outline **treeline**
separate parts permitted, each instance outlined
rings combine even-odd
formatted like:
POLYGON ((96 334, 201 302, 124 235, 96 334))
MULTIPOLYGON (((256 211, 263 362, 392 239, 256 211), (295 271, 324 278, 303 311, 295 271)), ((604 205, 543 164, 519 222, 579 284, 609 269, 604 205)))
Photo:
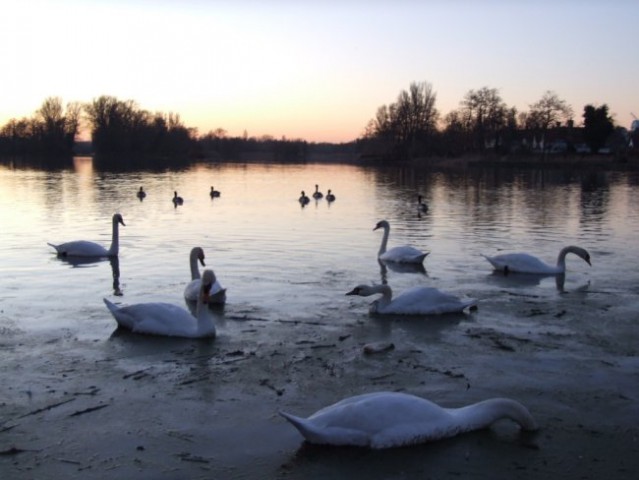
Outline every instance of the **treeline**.
POLYGON ((276 139, 272 137, 249 138, 246 134, 242 137, 229 137, 221 127, 198 138, 197 129, 186 127, 177 114, 160 112, 152 113, 140 107, 132 100, 123 101, 111 96, 102 96, 84 104, 75 102, 67 104, 65 108, 60 97, 48 97, 32 118, 13 119, 0 128, 0 154, 11 155, 34 155, 52 157, 70 156, 74 154, 75 139, 79 133, 82 121, 91 135, 91 152, 101 157, 111 158, 108 162, 118 165, 134 161, 149 163, 149 158, 173 158, 180 162, 206 157, 218 157, 228 159, 238 159, 246 154, 267 155, 274 161, 303 161, 308 153, 308 143, 303 140, 276 139))
POLYGON ((165 155, 186 154, 192 150, 196 144, 196 130, 185 127, 177 114, 152 113, 141 108, 133 100, 123 101, 111 96, 102 96, 90 102, 83 104, 76 102, 68 103, 65 108, 60 97, 51 97, 46 99, 32 118, 12 119, 0 129, 0 153, 12 155, 25 155, 34 154, 46 156, 72 156, 76 138, 84 121, 91 134, 93 151, 98 154, 136 154, 165 155))
POLYGON ((585 105, 581 124, 576 127, 572 107, 550 90, 545 92, 539 101, 531 105, 528 111, 520 112, 514 107, 509 107, 502 99, 497 89, 485 87, 478 90, 470 90, 460 102, 459 108, 442 117, 436 106, 436 94, 428 82, 411 84, 409 89, 401 92, 394 103, 379 107, 374 118, 369 121, 363 138, 358 142, 361 152, 366 155, 391 158, 411 158, 419 156, 455 156, 471 153, 484 153, 488 152, 509 153, 536 149, 549 150, 554 142, 565 141, 568 149, 579 143, 585 143, 590 151, 597 152, 611 142, 619 149, 627 148, 630 143, 628 133, 621 126, 616 128, 605 104, 601 106, 585 105))

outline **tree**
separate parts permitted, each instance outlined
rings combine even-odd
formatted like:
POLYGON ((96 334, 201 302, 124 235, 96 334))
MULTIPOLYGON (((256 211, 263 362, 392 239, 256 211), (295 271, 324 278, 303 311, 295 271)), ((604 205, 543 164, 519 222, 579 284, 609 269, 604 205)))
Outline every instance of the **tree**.
POLYGON ((595 107, 589 104, 585 106, 583 115, 584 121, 584 138, 592 152, 597 152, 605 145, 607 140, 613 132, 614 128, 614 124, 612 119, 608 113, 608 106, 605 104, 600 107, 595 107))
POLYGON ((460 113, 463 119, 463 123, 473 139, 474 148, 484 152, 489 143, 496 145, 500 130, 505 127, 507 119, 507 107, 501 98, 497 89, 484 87, 476 91, 471 89, 461 102, 461 109, 460 113))
POLYGON ((540 100, 534 104, 530 105, 530 110, 527 117, 528 127, 544 132, 553 126, 560 126, 562 121, 566 122, 572 119, 573 115, 572 107, 562 100, 552 91, 546 91, 540 100))
POLYGON ((366 129, 368 139, 378 141, 381 145, 382 152, 386 150, 385 145, 391 145, 396 155, 404 157, 428 150, 428 145, 436 130, 436 126, 439 114, 435 107, 436 95, 428 82, 411 83, 408 91, 401 91, 395 103, 388 106, 384 105, 378 108, 375 118, 370 121, 366 129))

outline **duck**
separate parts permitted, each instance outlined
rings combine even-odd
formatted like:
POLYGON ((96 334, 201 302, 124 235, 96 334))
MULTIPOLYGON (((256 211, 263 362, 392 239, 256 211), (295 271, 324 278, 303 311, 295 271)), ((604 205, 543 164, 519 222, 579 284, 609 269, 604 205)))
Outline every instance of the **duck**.
POLYGON ((313 198, 318 199, 323 198, 323 194, 319 191, 319 188, 317 184, 315 186, 315 192, 312 194, 313 198))
POLYGON ((210 196, 211 198, 215 198, 220 197, 221 194, 220 191, 215 190, 213 186, 211 186, 210 189, 210 196))
POLYGON ((309 197, 307 195, 306 197, 305 191, 301 190, 301 195, 298 200, 299 200, 300 204, 305 205, 309 203, 310 201, 309 197))
POLYGON ((378 222, 373 230, 374 231, 380 228, 384 228, 384 233, 378 254, 378 258, 383 261, 402 263, 422 263, 424 259, 430 252, 423 252, 411 246, 398 246, 387 250, 387 246, 390 230, 390 223, 384 219, 378 222))
POLYGON ((141 185, 136 195, 141 201, 146 197, 146 192, 144 192, 143 188, 141 185))
MULTIPOLYGON (((206 267, 204 260, 205 258, 203 249, 200 247, 193 247, 189 256, 191 275, 191 282, 185 287, 184 294, 185 301, 193 302, 197 301, 201 283, 200 273, 198 267, 198 260, 203 267, 206 267)), ((209 305, 216 304, 224 304, 226 301, 226 289, 222 288, 212 269, 213 275, 213 282, 209 294, 208 301, 209 305)))
POLYGON ((335 201, 336 198, 334 194, 333 195, 331 189, 328 189, 327 196, 326 194, 326 199, 328 202, 332 202, 335 201))
POLYGON ((566 269, 566 258, 567 254, 572 253, 583 259, 588 265, 592 266, 589 253, 583 248, 571 245, 562 248, 558 255, 557 262, 555 266, 547 264, 538 258, 527 253, 514 253, 491 256, 481 255, 491 264, 495 270, 504 272, 505 274, 512 273, 524 273, 533 274, 552 275, 565 273, 566 269))
POLYGON ((174 191, 174 196, 172 200, 175 206, 180 205, 182 205, 184 201, 182 197, 178 195, 177 191, 174 191))
POLYGON ((115 213, 112 217, 112 241, 109 250, 96 243, 82 240, 68 242, 57 245, 50 243, 47 244, 55 249, 58 256, 63 257, 110 257, 119 255, 119 224, 126 226, 120 213, 115 213))
POLYGON ((423 202, 423 198, 422 195, 418 195, 418 210, 421 212, 427 212, 429 208, 427 204, 423 202))
POLYGON ((394 298, 391 287, 386 284, 370 285, 360 284, 344 295, 354 295, 364 297, 379 294, 383 295, 371 303, 368 311, 372 314, 419 315, 454 313, 462 312, 467 308, 473 308, 477 306, 477 299, 471 299, 463 300, 453 295, 432 287, 419 286, 410 288, 394 298))
POLYGON ((529 431, 539 430, 537 424, 527 408, 518 401, 508 398, 492 398, 457 408, 445 408, 427 399, 403 392, 380 391, 349 397, 321 409, 307 418, 303 418, 282 411, 278 413, 292 424, 309 443, 338 446, 353 446, 382 449, 414 445, 452 437, 462 433, 487 428, 500 419, 510 419, 519 425, 522 430, 529 431))
POLYGON ((119 327, 135 333, 163 336, 190 338, 213 338, 216 334, 215 325, 210 315, 203 306, 208 299, 208 295, 214 282, 214 276, 212 270, 204 270, 201 281, 200 289, 195 310, 195 316, 182 307, 168 303, 159 302, 141 303, 119 307, 104 297, 103 301, 116 321, 119 327))

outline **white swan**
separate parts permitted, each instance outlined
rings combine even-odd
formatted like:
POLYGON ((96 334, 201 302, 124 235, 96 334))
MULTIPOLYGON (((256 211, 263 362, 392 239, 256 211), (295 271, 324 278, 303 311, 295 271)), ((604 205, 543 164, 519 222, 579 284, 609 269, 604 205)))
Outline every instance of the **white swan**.
POLYGON ((444 408, 428 400, 409 394, 397 392, 375 392, 347 398, 320 410, 307 418, 302 418, 280 411, 279 413, 291 423, 309 443, 343 446, 358 446, 379 449, 412 445, 452 437, 461 433, 486 428, 500 419, 510 419, 519 424, 523 430, 533 431, 538 429, 535 421, 526 407, 514 400, 505 398, 493 398, 459 408, 444 408))
POLYGON ((575 246, 567 246, 560 251, 558 257, 556 266, 548 265, 536 257, 525 253, 518 253, 504 254, 490 257, 482 254, 495 269, 507 273, 519 273, 542 274, 551 275, 556 274, 565 273, 566 269, 565 257, 569 253, 575 254, 591 265, 589 253, 585 249, 575 246))
POLYGON ((104 302, 118 324, 118 326, 136 333, 166 336, 193 338, 202 338, 215 337, 216 331, 213 321, 204 305, 208 298, 208 293, 213 283, 213 273, 209 270, 204 270, 194 316, 188 311, 181 307, 167 303, 158 302, 134 304, 129 306, 119 307, 105 298, 104 302))
POLYGON ((136 195, 140 200, 143 200, 146 196, 146 192, 144 192, 143 188, 141 185, 136 195))
POLYGON ((477 300, 473 299, 463 300, 451 294, 443 292, 435 288, 421 286, 410 288, 393 299, 391 286, 385 285, 362 285, 357 286, 345 295, 368 296, 378 294, 383 295, 371 303, 369 312, 375 314, 423 315, 462 312, 464 309, 477 306, 477 300))
POLYGON ((306 195, 304 191, 301 191, 301 195, 298 200, 299 200, 300 204, 305 205, 309 203, 310 201, 309 197, 307 196, 306 195))
MULTIPOLYGON (((195 302, 197 301, 201 285, 200 273, 198 267, 198 260, 203 267, 206 266, 204 261, 205 257, 202 247, 195 247, 191 250, 189 258, 190 259, 191 281, 185 288, 184 295, 186 301, 195 302)), ((224 304, 226 300, 226 289, 223 289, 212 270, 210 270, 213 274, 213 282, 209 294, 208 304, 224 304)))
POLYGON ((174 196, 172 200, 175 206, 180 205, 182 205, 184 201, 182 197, 180 196, 178 196, 177 191, 174 191, 174 196))
POLYGON ((213 186, 211 186, 210 193, 210 197, 213 198, 220 197, 221 195, 221 193, 219 191, 215 190, 213 186))
POLYGON ((108 250, 96 243, 82 240, 68 242, 58 245, 47 243, 56 250, 58 256, 63 257, 102 257, 117 256, 119 252, 119 224, 126 226, 120 213, 115 213, 112 218, 112 240, 110 248, 108 250))
POLYGON ((326 196, 326 200, 329 202, 331 202, 335 201, 336 198, 334 194, 333 195, 331 189, 328 189, 328 192, 326 196))
POLYGON ((388 221, 382 220, 377 223, 373 231, 383 227, 384 233, 378 255, 379 260, 401 263, 421 263, 428 254, 429 252, 425 253, 411 246, 398 246, 387 250, 387 246, 390 230, 390 225, 388 221))
POLYGON ((319 188, 317 184, 315 186, 315 191, 312 196, 314 197, 312 198, 318 199, 323 198, 323 194, 320 192, 319 192, 318 188, 319 188))

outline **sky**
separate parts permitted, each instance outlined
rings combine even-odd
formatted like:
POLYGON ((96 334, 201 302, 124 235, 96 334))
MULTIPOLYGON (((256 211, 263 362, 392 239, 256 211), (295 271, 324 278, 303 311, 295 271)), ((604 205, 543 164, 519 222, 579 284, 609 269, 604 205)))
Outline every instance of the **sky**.
POLYGON ((607 105, 616 124, 629 128, 634 114, 639 115, 639 0, 296 0, 0 0, 0 127, 12 118, 32 117, 47 97, 60 97, 63 102, 89 102, 103 94, 134 102, 149 112, 177 113, 187 127, 196 127, 200 135, 221 127, 231 136, 268 136, 317 142, 347 142, 360 137, 380 106, 394 104, 400 92, 415 82, 428 82, 437 96, 436 107, 442 115, 458 108, 465 94, 484 87, 496 88, 507 105, 525 112, 549 90, 573 107, 576 125, 581 123, 584 105, 607 105))

